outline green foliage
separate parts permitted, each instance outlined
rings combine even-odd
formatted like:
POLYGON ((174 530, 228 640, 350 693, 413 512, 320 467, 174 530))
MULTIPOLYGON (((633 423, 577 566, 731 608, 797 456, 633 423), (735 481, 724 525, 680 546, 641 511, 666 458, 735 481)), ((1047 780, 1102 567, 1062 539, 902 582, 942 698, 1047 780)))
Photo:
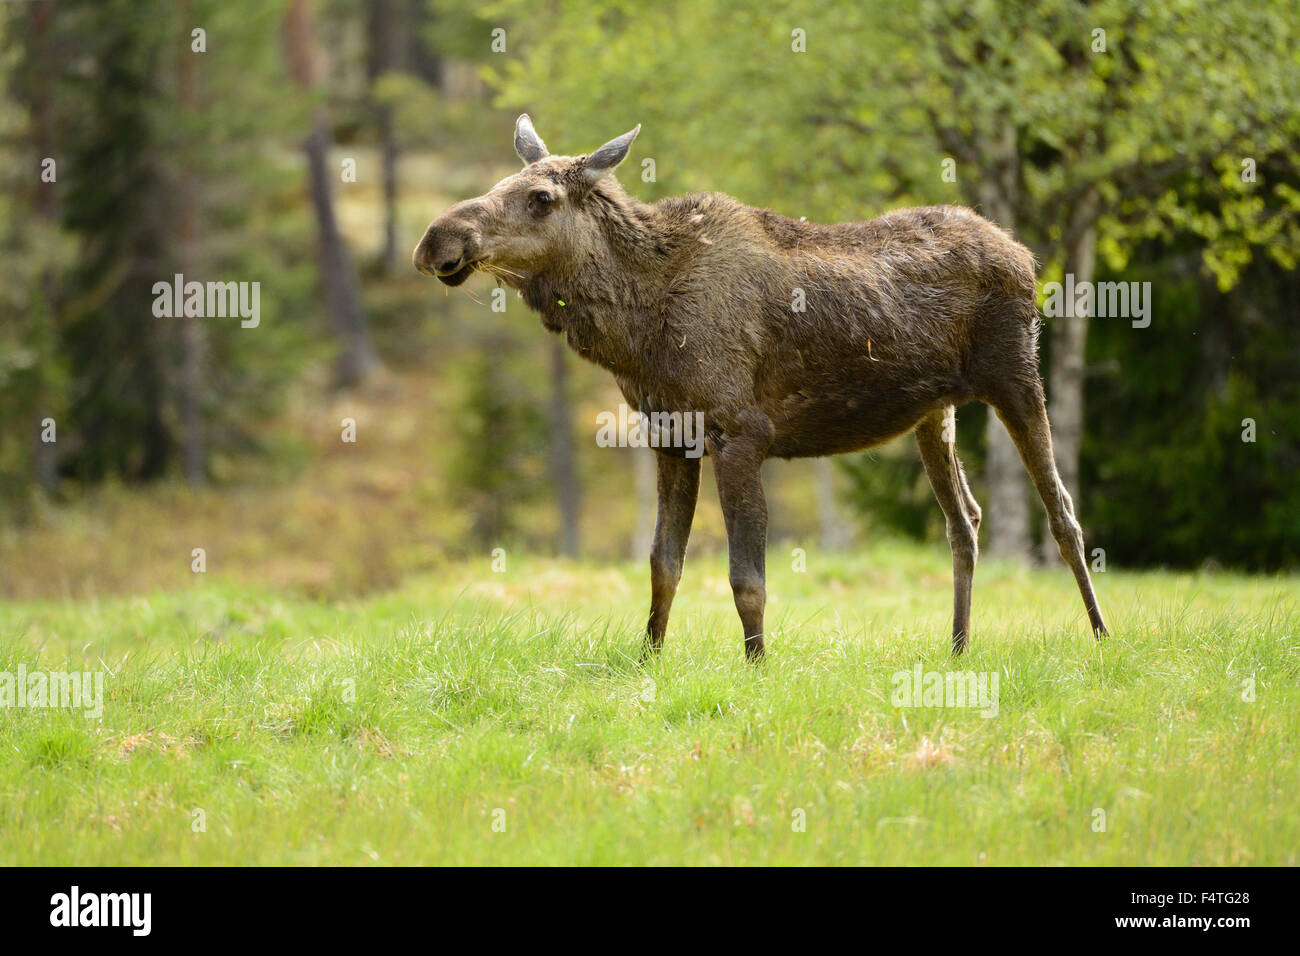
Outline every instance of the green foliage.
POLYGON ((285 216, 285 205, 298 188, 298 177, 273 155, 282 132, 306 116, 279 96, 279 50, 265 39, 279 26, 276 6, 252 10, 210 0, 194 0, 185 18, 181 4, 150 5, 110 0, 96 4, 61 4, 53 21, 54 60, 34 63, 25 45, 31 8, 5 10, 3 50, 13 69, 12 98, 3 100, 3 114, 15 136, 4 148, 21 198, 0 205, 0 238, 15 255, 4 297, 23 320, 0 333, 14 340, 0 377, 0 408, 23 423, 20 442, 0 442, 0 481, 19 489, 30 477, 34 422, 47 415, 59 422, 58 463, 63 474, 85 480, 155 478, 171 471, 180 442, 180 320, 153 316, 154 286, 181 271, 177 233, 182 201, 195 210, 195 251, 185 280, 259 282, 262 322, 256 330, 241 329, 238 318, 202 318, 202 411, 209 454, 249 447, 261 419, 272 409, 309 350, 304 323, 285 320, 308 303, 314 274, 300 252, 311 237, 303 211, 285 216), (28 92, 39 70, 48 81, 58 183, 36 183, 56 196, 58 224, 31 217, 39 158, 17 137, 33 125, 28 92), (182 64, 193 66, 194 101, 182 104, 178 88, 182 64), (193 24, 206 30, 206 53, 191 50, 193 24))
POLYGON ((1267 260, 1251 263, 1232 297, 1218 293, 1210 277, 1176 273, 1176 248, 1146 248, 1126 278, 1153 281, 1159 320, 1146 330, 1131 330, 1125 321, 1095 320, 1090 341, 1089 364, 1113 372, 1092 377, 1086 394, 1089 425, 1082 454, 1083 513, 1090 530, 1090 544, 1106 549, 1109 560, 1128 565, 1221 563, 1261 569, 1300 565, 1300 452, 1300 318, 1293 304, 1300 299, 1300 275, 1267 260), (1246 419, 1254 421, 1254 441, 1247 441, 1246 419))
MULTIPOLYGON (((15 192, 0 191, 0 256, 5 261, 6 281, 0 284, 0 313, 6 317, 0 325, 0 413, 5 417, 6 427, 0 430, 0 519, 4 519, 6 502, 20 514, 26 510, 25 499, 32 483, 33 451, 44 418, 61 419, 64 408, 65 364, 55 345, 51 277, 58 264, 70 258, 71 244, 54 224, 38 219, 23 218, 19 229, 21 203, 10 198, 15 192)), ((30 186, 30 168, 24 178, 30 186)))
POLYGON ((546 461, 546 422, 543 400, 530 377, 522 373, 520 353, 504 330, 496 329, 479 334, 480 346, 460 370, 461 397, 454 414, 458 444, 450 475, 452 489, 473 516, 472 537, 483 551, 514 542, 521 532, 518 507, 542 492, 546 461))
MULTIPOLYGON (((869 538, 881 531, 913 540, 946 541, 944 516, 938 507, 912 436, 907 435, 870 451, 836 457, 835 462, 847 480, 845 497, 869 538)), ((985 408, 970 404, 957 414, 956 444, 963 467, 977 497, 983 492, 978 480, 982 467, 980 438, 983 434, 986 419, 985 408)))
POLYGON ((84 29, 68 39, 86 44, 92 69, 69 79, 68 101, 78 106, 79 135, 68 145, 63 177, 62 221, 81 241, 67 275, 69 302, 60 332, 60 350, 66 355, 74 386, 68 411, 84 441, 67 466, 76 477, 98 480, 113 472, 132 478, 159 478, 176 448, 175 436, 165 421, 165 345, 150 311, 152 284, 163 276, 168 242, 166 193, 158 187, 163 172, 158 145, 158 117, 152 106, 158 93, 157 81, 165 34, 162 20, 135 23, 126 3, 106 3, 84 18, 84 29))
POLYGON ((911 438, 908 437, 869 452, 843 457, 837 460, 849 483, 847 499, 859 517, 868 527, 868 533, 882 529, 917 541, 943 531, 943 521, 911 438))
POLYGON ((471 60, 479 60, 489 55, 493 30, 503 26, 502 22, 493 18, 488 10, 470 4, 460 3, 455 0, 426 0, 433 14, 432 21, 427 28, 427 40, 434 51, 444 57, 455 57, 471 60))

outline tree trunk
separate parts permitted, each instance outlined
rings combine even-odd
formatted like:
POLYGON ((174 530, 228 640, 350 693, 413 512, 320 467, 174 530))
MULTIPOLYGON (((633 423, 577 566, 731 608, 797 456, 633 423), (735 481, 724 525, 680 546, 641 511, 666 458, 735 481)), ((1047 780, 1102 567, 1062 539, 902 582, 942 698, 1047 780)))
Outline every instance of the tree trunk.
POLYGON ((560 551, 566 557, 578 557, 579 551, 580 490, 577 477, 571 408, 568 398, 567 346, 557 338, 551 344, 551 375, 552 391, 550 413, 550 446, 552 475, 561 522, 560 551))
POLYGON ((379 363, 370 339, 367 320, 361 303, 358 279, 338 228, 333 206, 328 158, 330 135, 328 123, 323 111, 317 111, 313 131, 305 145, 310 173, 312 206, 318 223, 320 264, 331 327, 343 345, 336 367, 336 384, 345 387, 358 384, 373 371, 379 363))
POLYGON ((985 478, 988 488, 984 523, 989 529, 986 548, 990 554, 1023 559, 1029 555, 1029 514, 1027 500, 1028 489, 1024 469, 1017 450, 1008 433, 993 410, 989 409, 986 433, 986 455, 985 478))
POLYGON ((407 0, 403 15, 403 58, 404 68, 441 93, 445 93, 442 65, 443 57, 434 38, 442 33, 447 14, 438 6, 423 0, 407 0))
POLYGON ((825 551, 837 551, 847 546, 849 538, 838 504, 835 492, 834 465, 829 457, 813 459, 813 464, 820 531, 821 548, 825 551))
MULTIPOLYGON (((360 296, 358 279, 339 231, 334 211, 328 157, 331 135, 327 116, 321 107, 313 112, 312 131, 304 145, 309 167, 311 200, 319 231, 320 268, 331 327, 343 346, 336 368, 336 384, 343 387, 359 383, 378 366, 360 296)), ((285 50, 289 71, 301 89, 311 92, 317 87, 317 64, 309 0, 292 0, 284 19, 285 50)))
MULTIPOLYGON (((376 109, 381 145, 385 212, 383 245, 380 257, 380 265, 389 274, 395 273, 399 265, 397 234, 397 177, 398 147, 391 106, 377 103, 376 109)), ((370 80, 372 85, 386 74, 402 68, 401 31, 401 13, 398 8, 398 0, 373 0, 372 51, 370 80)))
MULTIPOLYGON (((1074 302, 1066 302, 1066 315, 1051 318, 1051 359, 1049 385, 1049 412, 1057 470, 1068 493, 1077 501, 1079 496, 1079 457, 1084 421, 1084 389, 1087 332, 1090 308, 1076 309, 1074 302)), ((1096 257, 1096 225, 1099 201, 1098 193, 1093 189, 1086 193, 1071 212, 1070 229, 1071 240, 1065 251, 1065 272, 1073 275, 1075 288, 1094 281, 1096 257)))
MULTIPOLYGON (((202 422, 202 330, 197 316, 182 315, 180 340, 181 366, 179 379, 183 436, 184 474, 191 486, 203 485, 206 475, 202 422)), ((182 149, 180 160, 181 171, 178 181, 178 257, 180 272, 189 280, 196 271, 198 216, 197 184, 189 169, 190 154, 182 149)), ((183 112, 192 114, 196 105, 195 83, 196 55, 184 39, 179 46, 178 77, 178 101, 183 112)), ((181 0, 180 21, 187 40, 191 21, 191 0, 181 0)))
POLYGON ((397 177, 398 149, 390 107, 384 107, 381 122, 382 137, 385 215, 385 223, 384 244, 381 253, 381 262, 384 269, 388 274, 395 274, 399 267, 399 251, 397 235, 397 204, 398 182, 397 177))
MULTIPOLYGON (((50 76, 56 64, 52 51, 52 33, 55 5, 53 0, 31 6, 29 28, 31 84, 30 88, 32 123, 38 163, 54 154, 54 123, 50 76)), ((56 492, 58 482, 56 444, 43 441, 44 419, 51 416, 48 406, 50 394, 46 353, 38 358, 33 392, 34 414, 33 476, 38 487, 48 495, 56 492)), ((46 266, 42 271, 40 280, 46 316, 50 325, 43 339, 50 349, 56 348, 55 309, 57 282, 54 270, 46 266)), ((41 181, 37 176, 35 184, 35 206, 37 214, 46 224, 52 225, 56 218, 55 185, 41 181)))
MULTIPOLYGON (((987 485, 987 507, 983 508, 984 526, 988 528, 987 549, 990 554, 1025 560, 1030 555, 1030 537, 1027 475, 1013 442, 996 413, 990 408, 986 430, 985 481, 987 485)), ((982 151, 991 161, 991 171, 978 185, 978 195, 983 214, 1010 232, 1015 229, 1015 203, 1018 190, 1017 151, 1014 128, 1007 122, 997 141, 982 151)))

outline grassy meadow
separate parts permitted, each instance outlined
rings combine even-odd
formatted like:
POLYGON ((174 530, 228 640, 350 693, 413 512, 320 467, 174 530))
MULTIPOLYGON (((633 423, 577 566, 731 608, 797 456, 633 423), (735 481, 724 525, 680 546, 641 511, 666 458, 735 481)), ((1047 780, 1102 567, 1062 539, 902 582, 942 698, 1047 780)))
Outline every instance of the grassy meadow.
POLYGON ((758 668, 745 665, 721 556, 690 557, 663 656, 642 667, 636 661, 648 585, 641 564, 580 564, 510 555, 502 572, 483 562, 453 562, 358 598, 326 600, 201 574, 186 587, 140 595, 22 599, 0 605, 0 670, 105 670, 103 712, 0 707, 0 864, 1297 864, 1300 822, 1292 804, 1300 783, 1300 581, 1293 577, 1109 572, 1095 576, 1114 636, 1100 646, 1090 637, 1069 573, 983 563, 977 573, 972 650, 956 663, 946 656, 951 573, 943 546, 880 544, 833 557, 810 554, 804 574, 776 546, 770 551, 769 658, 758 668), (893 675, 920 663, 925 671, 966 670, 999 676, 996 717, 968 708, 895 706, 893 675))

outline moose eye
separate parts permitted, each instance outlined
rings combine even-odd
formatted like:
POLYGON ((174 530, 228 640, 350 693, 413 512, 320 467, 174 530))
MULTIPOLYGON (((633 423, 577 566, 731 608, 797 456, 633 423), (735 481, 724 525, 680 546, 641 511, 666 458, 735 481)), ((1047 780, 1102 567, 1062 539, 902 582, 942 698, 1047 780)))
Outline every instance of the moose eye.
POLYGON ((549 212, 555 200, 555 196, 547 190, 538 190, 531 193, 529 200, 529 204, 533 212, 538 215, 543 215, 549 212))

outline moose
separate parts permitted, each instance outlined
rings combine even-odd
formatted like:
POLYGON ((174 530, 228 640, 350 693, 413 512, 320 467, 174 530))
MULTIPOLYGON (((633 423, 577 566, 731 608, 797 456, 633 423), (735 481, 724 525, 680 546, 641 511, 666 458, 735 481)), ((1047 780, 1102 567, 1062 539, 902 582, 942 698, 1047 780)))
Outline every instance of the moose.
MULTIPOLYGON (((682 195, 646 205, 627 194, 613 175, 640 131, 640 125, 584 156, 551 155, 525 113, 516 120, 514 146, 525 167, 476 198, 456 203, 431 223, 413 253, 415 268, 449 286, 458 286, 478 269, 518 292, 550 332, 561 334, 579 355, 612 372, 630 407, 647 414, 704 412, 704 452, 712 461, 728 540, 729 578, 749 660, 764 656, 766 508, 760 470, 765 458, 819 457, 869 448, 911 431, 946 523, 954 570, 953 655, 963 653, 969 639, 971 597, 981 513, 954 447, 955 407, 976 400, 986 403, 1003 421, 1044 505, 1052 534, 1075 578, 1096 638, 1108 635, 1086 565, 1082 532, 1057 471, 1037 358, 1039 328, 1033 254, 998 226, 963 206, 903 208, 866 221, 819 225, 749 206, 721 193, 682 195)), ((701 461, 660 440, 656 449, 658 510, 651 557, 651 602, 644 653, 661 649, 697 503, 701 461)))

